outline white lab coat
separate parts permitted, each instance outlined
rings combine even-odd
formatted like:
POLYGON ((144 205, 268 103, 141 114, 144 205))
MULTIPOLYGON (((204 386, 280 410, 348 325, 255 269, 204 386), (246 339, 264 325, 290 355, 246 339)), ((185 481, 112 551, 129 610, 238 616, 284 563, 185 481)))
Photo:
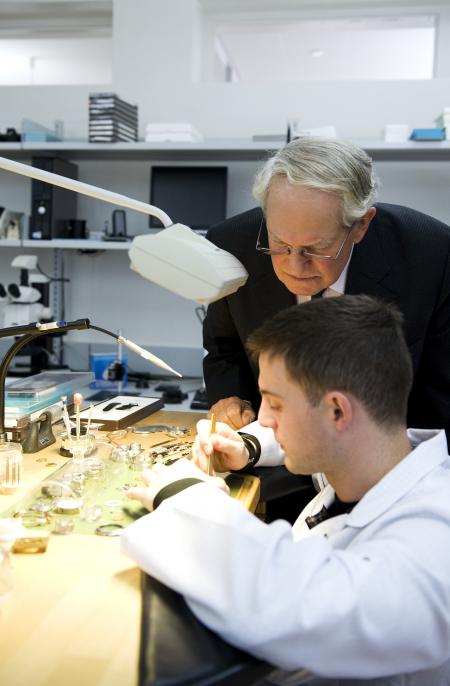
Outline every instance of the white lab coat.
POLYGON ((389 684, 450 685, 450 667, 439 670, 446 675, 436 681, 437 667, 450 659, 450 461, 444 432, 411 431, 412 448, 418 438, 423 441, 362 498, 351 512, 325 521, 310 531, 304 522, 305 516, 319 511, 334 495, 329 485, 305 509, 292 529, 284 520, 266 525, 247 512, 240 503, 207 484, 197 484, 164 501, 156 511, 128 526, 122 537, 122 549, 147 572, 184 595, 193 611, 204 623, 233 644, 283 669, 294 670, 303 667, 320 676, 370 679, 406 673, 415 675, 379 682, 389 684), (428 675, 417 671, 431 670, 428 675))

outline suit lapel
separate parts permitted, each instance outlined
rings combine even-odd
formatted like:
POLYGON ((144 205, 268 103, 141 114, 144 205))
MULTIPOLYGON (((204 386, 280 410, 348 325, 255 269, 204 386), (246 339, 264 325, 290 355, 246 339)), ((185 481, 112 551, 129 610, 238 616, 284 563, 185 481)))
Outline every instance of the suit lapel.
POLYGON ((377 231, 374 227, 370 227, 362 242, 354 246, 354 248, 348 271, 345 292, 349 294, 358 294, 363 293, 380 297, 386 299, 386 297, 395 293, 395 286, 390 283, 392 275, 392 270, 381 248, 377 231))
POLYGON ((257 288, 259 294, 258 303, 258 307, 265 320, 282 310, 296 304, 296 296, 289 291, 278 279, 274 273, 270 258, 267 258, 269 267, 264 273, 260 273, 254 284, 257 288))

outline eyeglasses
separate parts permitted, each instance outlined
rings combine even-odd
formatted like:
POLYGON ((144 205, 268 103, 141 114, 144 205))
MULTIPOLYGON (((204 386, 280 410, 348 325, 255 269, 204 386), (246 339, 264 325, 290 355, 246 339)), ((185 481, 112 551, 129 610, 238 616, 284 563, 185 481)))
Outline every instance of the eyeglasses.
POLYGON ((351 225, 345 238, 344 239, 335 255, 326 255, 313 252, 304 248, 295 248, 289 245, 278 248, 269 248, 260 244, 260 240, 261 232, 263 227, 264 219, 262 219, 261 222, 256 243, 256 250, 267 255, 294 255, 296 254, 302 257, 307 258, 328 261, 333 261, 337 259, 341 253, 347 240, 356 224, 356 222, 351 225))

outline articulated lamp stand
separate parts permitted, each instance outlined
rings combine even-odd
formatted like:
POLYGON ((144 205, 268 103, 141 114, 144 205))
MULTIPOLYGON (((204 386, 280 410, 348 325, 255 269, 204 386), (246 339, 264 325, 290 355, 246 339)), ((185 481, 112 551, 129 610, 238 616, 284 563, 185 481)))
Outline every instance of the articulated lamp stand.
POLYGON ((0 337, 20 336, 5 354, 0 366, 0 443, 7 442, 5 422, 5 382, 9 365, 16 353, 35 338, 44 335, 72 330, 95 329, 116 339, 142 357, 158 366, 179 376, 181 375, 160 359, 131 341, 106 329, 92 325, 88 319, 80 319, 70 322, 33 323, 26 325, 0 329, 0 337))
POLYGON ((0 157, 0 168, 21 175, 54 185, 126 208, 157 217, 166 228, 154 235, 140 235, 134 239, 129 252, 132 268, 145 278, 183 297, 202 303, 209 303, 233 293, 246 282, 248 275, 242 264, 231 254, 219 248, 206 239, 182 224, 173 224, 169 216, 159 208, 107 190, 11 160, 0 157))
MULTIPOLYGON (((180 295, 202 303, 209 303, 233 293, 246 282, 248 275, 241 263, 232 255, 218 248, 213 244, 181 224, 173 225, 169 216, 158 208, 113 192, 8 159, 0 157, 0 168, 8 171, 67 189, 123 207, 155 216, 167 227, 154 236, 148 235, 136 237, 129 252, 133 268, 146 278, 180 295)), ((88 319, 71 322, 57 322, 41 325, 37 323, 0 330, 0 337, 23 335, 8 351, 0 367, 0 442, 6 442, 5 421, 5 379, 9 363, 17 352, 35 337, 57 330, 62 331, 77 329, 94 328, 113 337, 145 358, 177 374, 160 360, 130 341, 107 330, 90 325, 88 319)))

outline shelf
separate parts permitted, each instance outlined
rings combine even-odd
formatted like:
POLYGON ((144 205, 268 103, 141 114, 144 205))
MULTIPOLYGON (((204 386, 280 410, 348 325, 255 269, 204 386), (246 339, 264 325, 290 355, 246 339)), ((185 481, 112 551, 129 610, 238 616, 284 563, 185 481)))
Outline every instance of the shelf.
MULTIPOLYGON (((182 161, 186 160, 233 161, 248 161, 264 159, 268 153, 274 152, 283 146, 279 140, 253 141, 249 139, 210 139, 199 143, 179 143, 175 142, 159 143, 148 143, 144 142, 104 144, 81 141, 68 141, 52 143, 0 143, 0 154, 11 154, 15 157, 25 158, 38 153, 50 153, 61 154, 74 160, 122 159, 139 160, 171 160, 182 161)), ((450 160, 450 141, 423 142, 411 141, 400 143, 388 143, 378 140, 354 139, 355 143, 364 149, 376 160, 450 160)))
POLYGON ((13 248, 22 247, 23 244, 21 240, 0 239, 0 245, 7 248, 9 247, 13 248))
POLYGON ((37 240, 25 239, 22 241, 0 240, 0 247, 14 247, 40 249, 62 249, 91 251, 120 250, 129 250, 132 241, 122 242, 102 241, 85 239, 85 240, 62 239, 42 240, 37 240))
POLYGON ((383 161, 440 161, 450 160, 450 140, 440 141, 406 141, 402 143, 387 143, 383 141, 369 140, 360 140, 356 139, 352 141, 365 150, 374 160, 383 161))
POLYGON ((22 243, 23 247, 53 248, 83 250, 129 250, 132 241, 122 242, 104 241, 84 239, 64 239, 38 240, 26 239, 22 243))
POLYGON ((254 142, 248 139, 212 139, 201 142, 191 143, 168 142, 164 143, 148 143, 144 142, 103 144, 99 143, 88 143, 84 141, 75 141, 31 143, 20 143, 0 144, 0 154, 14 154, 14 157, 29 157, 34 154, 45 153, 63 154, 73 160, 82 159, 86 160, 95 159, 115 159, 148 160, 152 159, 177 160, 258 160, 281 147, 279 141, 254 142))

